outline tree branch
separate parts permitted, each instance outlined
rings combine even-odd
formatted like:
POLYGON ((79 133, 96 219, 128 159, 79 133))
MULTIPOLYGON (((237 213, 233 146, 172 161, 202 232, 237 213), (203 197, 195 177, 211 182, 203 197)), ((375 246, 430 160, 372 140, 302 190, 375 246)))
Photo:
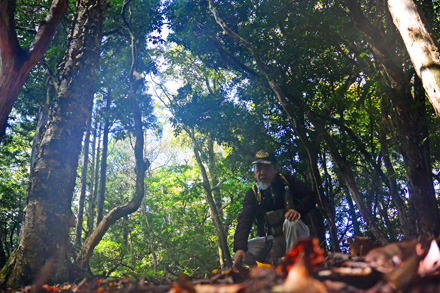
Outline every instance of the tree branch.
POLYGON ((37 34, 32 45, 31 45, 29 53, 29 58, 28 62, 31 69, 37 63, 38 63, 45 54, 50 45, 52 39, 58 26, 61 22, 64 16, 67 9, 68 4, 68 0, 54 0, 51 6, 50 11, 45 20, 41 22, 37 30, 37 34))
POLYGON ((15 1, 1 0, 0 1, 0 55, 2 60, 5 60, 6 58, 10 58, 15 55, 20 51, 20 46, 17 38, 15 25, 14 20, 15 1))

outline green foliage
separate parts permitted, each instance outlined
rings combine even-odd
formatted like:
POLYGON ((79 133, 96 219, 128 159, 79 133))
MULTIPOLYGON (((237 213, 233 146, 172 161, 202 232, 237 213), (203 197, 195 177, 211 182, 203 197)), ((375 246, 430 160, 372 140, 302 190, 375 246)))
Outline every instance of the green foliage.
MULTIPOLYGON (((298 125, 293 126, 254 58, 246 48, 232 39, 215 23, 206 1, 131 1, 124 15, 137 41, 139 56, 135 65, 139 76, 156 75, 160 80, 161 91, 168 82, 177 80, 181 85, 176 92, 160 95, 164 105, 155 105, 148 83, 141 83, 136 97, 144 117, 144 127, 159 134, 160 128, 154 110, 171 111, 163 115, 169 117, 175 134, 174 142, 167 141, 167 146, 148 155, 154 166, 146 180, 147 194, 141 210, 116 223, 97 247, 91 263, 92 271, 97 274, 149 277, 185 272, 191 275, 205 274, 218 267, 218 253, 214 227, 210 218, 200 172, 186 147, 194 147, 184 130, 192 130, 204 163, 208 161, 208 140, 214 140, 216 168, 209 175, 219 177, 223 222, 230 245, 244 192, 253 184, 253 175, 250 169, 251 156, 257 149, 266 148, 276 150, 282 170, 292 172, 315 188, 311 175, 310 157, 296 130, 302 131, 316 154, 324 198, 328 203, 337 226, 339 239, 355 234, 371 236, 369 228, 352 199, 340 168, 330 154, 329 145, 316 129, 319 123, 328 132, 341 157, 349 166, 368 211, 391 240, 397 240, 403 235, 391 189, 385 179, 396 182, 398 195, 407 203, 407 172, 401 143, 391 117, 396 105, 388 98, 390 89, 381 66, 377 61, 377 54, 354 26, 343 1, 214 1, 219 14, 232 30, 245 38, 257 52, 269 77, 280 85, 298 125), (150 46, 164 43, 151 32, 160 32, 165 18, 170 30, 169 41, 162 46, 150 46), (181 152, 168 162, 159 155, 176 149, 181 152), (384 163, 388 157, 394 173, 384 163)), ((96 98, 97 120, 110 120, 111 129, 107 176, 105 213, 129 201, 134 189, 134 161, 129 134, 133 127, 130 100, 126 98, 130 90, 129 73, 132 65, 131 38, 121 18, 123 1, 111 0, 105 23, 99 74, 100 83, 96 98), (111 100, 109 112, 104 110, 107 99, 111 100)), ((3 248, 8 254, 15 245, 24 205, 34 123, 40 110, 51 98, 53 79, 68 41, 67 34, 75 4, 71 3, 66 17, 43 62, 34 69, 15 107, 11 129, 0 148, 0 219, 3 248)), ((401 65, 413 92, 415 87, 410 60, 398 38, 393 37, 394 29, 382 3, 361 0, 362 11, 369 21, 384 34, 401 65)), ((17 3, 16 18, 20 44, 28 49, 35 33, 34 29, 46 14, 49 2, 23 1, 17 3)), ((431 145, 430 157, 434 172, 435 186, 438 190, 440 164, 438 120, 431 107, 427 107, 430 129, 428 141, 431 145)), ((433 24, 434 34, 438 35, 439 5, 436 1, 423 6, 433 24)))
POLYGON ((31 146, 34 124, 28 121, 25 120, 21 121, 15 121, 11 128, 9 129, 0 146, 0 225, 1 249, 5 251, 7 257, 18 244, 18 235, 26 199, 26 193, 29 175, 28 165, 30 160, 31 146))
MULTIPOLYGON (((146 179, 147 189, 146 199, 143 204, 142 210, 130 215, 126 221, 120 221, 111 227, 104 240, 97 248, 91 266, 93 272, 99 273, 112 271, 114 275, 126 274, 133 277, 146 277, 153 276, 153 252, 157 260, 157 271, 155 276, 159 277, 167 272, 173 274, 184 272, 190 275, 203 275, 218 267, 218 253, 213 224, 210 219, 207 205, 200 179, 199 167, 192 165, 179 165, 160 168, 150 177, 146 179)), ((108 205, 116 205, 121 203, 132 188, 133 181, 130 177, 131 165, 126 163, 131 159, 121 148, 121 142, 112 146, 113 151, 109 154, 109 173, 107 189, 108 205)), ((226 162, 218 165, 219 172, 225 178, 221 188, 225 200, 222 212, 225 219, 224 224, 231 232, 240 210, 245 188, 249 187, 249 181, 230 169, 226 162)), ((229 241, 232 248, 232 234, 229 234, 229 241)))
MULTIPOLYGON (((400 233, 395 207, 391 204, 392 195, 387 180, 396 181, 399 196, 406 197, 406 169, 397 130, 390 120, 386 104, 389 100, 389 86, 384 80, 375 55, 360 32, 354 28, 345 3, 322 1, 317 2, 303 1, 290 2, 276 1, 213 1, 220 16, 230 29, 246 39, 257 52, 270 78, 279 84, 287 98, 288 104, 297 121, 296 127, 304 132, 311 145, 318 154, 318 164, 321 174, 325 196, 329 202, 339 229, 340 237, 354 233, 354 226, 350 221, 345 182, 341 171, 331 158, 327 144, 315 129, 316 123, 322 124, 331 137, 343 160, 348 162, 352 173, 356 175, 356 184, 370 213, 380 224, 384 231, 392 229, 389 237, 393 239, 400 233), (386 176, 391 176, 384 164, 384 148, 396 174, 387 179, 378 173, 377 165, 386 176)), ((267 83, 259 74, 261 70, 245 46, 241 46, 216 25, 205 1, 181 1, 168 1, 165 12, 171 23, 172 34, 169 38, 201 60, 206 67, 233 73, 234 77, 224 91, 234 95, 233 108, 245 104, 250 115, 264 122, 264 130, 273 140, 265 144, 267 148, 276 149, 280 156, 280 163, 286 170, 294 171, 308 182, 310 178, 309 157, 289 123, 279 102, 274 96, 267 83)), ((396 60, 401 60, 402 71, 410 71, 410 64, 402 44, 395 36, 391 21, 387 17, 385 6, 362 2, 362 12, 374 27, 380 27, 380 32, 387 36, 388 47, 395 48, 396 60)), ((194 83, 194 78, 186 74, 185 79, 188 83, 177 93, 177 99, 194 102, 194 108, 183 106, 176 116, 183 123, 200 120, 206 112, 199 100, 209 103, 209 95, 201 94, 194 83)), ((205 125, 222 120, 210 115, 212 121, 197 124, 201 132, 205 130, 205 125)), ((368 234, 368 227, 360 219, 361 233, 368 234)), ((359 218, 359 212, 355 207, 352 217, 359 218)), ((227 123, 219 122, 223 130, 227 123)), ((218 104, 212 109, 223 109, 218 104)), ((436 141, 434 133, 430 138, 436 141)), ((233 117, 228 112, 227 119, 233 117)))

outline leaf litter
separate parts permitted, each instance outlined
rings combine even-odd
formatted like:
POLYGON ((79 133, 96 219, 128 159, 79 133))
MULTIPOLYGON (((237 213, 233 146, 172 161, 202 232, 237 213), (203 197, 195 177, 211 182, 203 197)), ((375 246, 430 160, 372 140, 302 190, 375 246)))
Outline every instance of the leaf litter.
POLYGON ((352 247, 365 245, 362 253, 327 253, 319 247, 319 240, 311 238, 300 240, 292 250, 286 254, 282 261, 276 266, 261 264, 251 269, 240 266, 236 269, 218 273, 207 279, 194 279, 182 273, 176 280, 133 280, 127 277, 103 279, 84 279, 76 284, 65 283, 51 286, 46 284, 42 285, 37 282, 20 290, 10 290, 9 292, 125 292, 215 293, 256 292, 318 292, 356 292, 375 293, 398 292, 440 292, 440 258, 439 239, 420 240, 411 240, 394 243, 381 247, 374 245, 369 245, 366 239, 360 237, 351 241, 352 247))

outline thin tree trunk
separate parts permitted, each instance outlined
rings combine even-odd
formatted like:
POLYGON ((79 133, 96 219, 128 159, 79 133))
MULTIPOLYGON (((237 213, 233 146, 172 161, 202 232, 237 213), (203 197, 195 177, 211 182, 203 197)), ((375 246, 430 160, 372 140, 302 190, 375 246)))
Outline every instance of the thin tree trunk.
POLYGON ((349 211, 351 216, 354 233, 354 236, 361 236, 361 234, 359 224, 357 218, 355 207, 353 203, 352 199, 349 195, 349 193, 346 193, 346 197, 345 195, 349 207, 349 211))
POLYGON ((133 109, 135 120, 135 131, 136 140, 135 144, 136 174, 136 184, 134 196, 130 202, 125 205, 117 207, 112 210, 101 220, 99 224, 90 236, 86 239, 78 256, 75 262, 77 264, 84 269, 88 269, 90 259, 93 253, 94 249, 99 243, 111 225, 121 218, 137 210, 141 204, 144 194, 144 183, 145 173, 149 166, 149 162, 144 162, 143 155, 143 151, 144 139, 143 135, 141 113, 134 96, 130 98, 133 99, 133 109))
POLYGON ((390 159, 389 155, 388 144, 384 130, 382 129, 380 132, 381 153, 385 168, 387 171, 389 184, 390 194, 393 202, 398 212, 398 220, 404 235, 416 235, 415 223, 411 223, 408 218, 406 210, 406 205, 399 192, 399 189, 396 180, 396 174, 390 159))
POLYGON ((152 228, 148 219, 148 216, 146 212, 146 207, 145 202, 144 200, 142 206, 141 210, 141 214, 145 220, 147 231, 149 237, 148 241, 148 245, 153 259, 153 270, 155 277, 157 274, 157 270, 158 262, 156 253, 154 245, 155 241, 156 241, 152 228))
POLYGON ((16 1, 2 0, 0 3, 0 92, 0 144, 6 130, 8 117, 19 94, 31 71, 35 66, 44 56, 58 27, 62 20, 67 9, 68 4, 68 0, 53 0, 50 10, 45 20, 40 23, 37 29, 37 32, 29 51, 25 50, 20 46, 16 31, 14 16, 16 5, 16 1))
POLYGON ((37 143, 35 161, 31 168, 32 177, 30 181, 28 200, 21 232, 19 245, 11 257, 7 267, 3 270, 0 278, 2 285, 15 288, 30 284, 36 275, 47 262, 52 263, 54 268, 48 282, 58 283, 68 281, 72 272, 68 256, 70 249, 69 229, 74 225, 71 205, 77 173, 78 160, 81 149, 81 143, 87 119, 90 118, 95 87, 96 74, 100 53, 100 45, 102 33, 101 28, 108 2, 79 1, 77 9, 77 17, 70 33, 70 39, 63 62, 59 67, 57 97, 51 104, 48 121, 42 131, 41 138, 37 143))
MULTIPOLYGON (((383 200, 378 202, 378 206, 377 208, 379 212, 383 219, 383 221, 386 225, 388 227, 392 227, 392 224, 390 218, 388 214, 389 208, 389 204, 384 202, 383 200)), ((396 229, 388 228, 390 229, 387 229, 389 237, 389 239, 393 242, 397 241, 398 240, 397 233, 396 229)))
POLYGON ((83 164, 81 172, 81 177, 80 190, 78 210, 77 221, 75 231, 75 236, 74 247, 80 247, 82 238, 83 222, 84 209, 86 188, 87 184, 87 176, 89 160, 89 149, 91 126, 91 118, 87 120, 86 128, 86 132, 84 141, 83 158, 83 164))
POLYGON ((106 98, 106 108, 105 112, 103 136, 102 151, 101 164, 100 173, 99 190, 96 202, 97 202, 97 206, 96 227, 99 223, 103 217, 104 204, 105 200, 105 194, 107 165, 108 145, 108 139, 110 124, 109 118, 111 101, 111 94, 109 93, 106 98))
MULTIPOLYGON (((219 212, 222 207, 222 201, 220 189, 218 186, 219 182, 218 177, 215 171, 215 161, 214 144, 211 136, 209 133, 208 144, 208 169, 210 174, 211 182, 211 186, 216 186, 216 188, 211 189, 218 214, 219 219, 222 224, 222 229, 224 232, 225 228, 223 225, 224 221, 223 214, 219 212)), ((217 239, 217 244, 219 255, 220 265, 221 269, 225 267, 225 261, 224 263, 225 255, 223 252, 222 246, 218 237, 217 239)), ((213 211, 210 209, 211 216, 213 215, 213 211)), ((209 82, 205 82, 208 84, 209 86, 209 82)))
POLYGON ((338 121, 333 121, 340 125, 346 131, 353 141, 357 146, 360 151, 364 156, 365 160, 374 168, 375 172, 381 179, 389 189, 392 200, 397 209, 398 213, 398 218, 405 235, 415 235, 415 229, 410 228, 411 226, 409 223, 407 213, 405 208, 405 204, 398 191, 397 185, 395 179, 395 173, 392 166, 391 162, 389 158, 388 149, 388 144, 386 141, 385 133, 382 131, 380 131, 379 137, 381 145, 381 152, 384 162, 385 168, 387 169, 389 176, 387 177, 382 170, 380 164, 376 163, 369 153, 365 149, 363 144, 350 128, 343 124, 338 121))
POLYGON ((315 119, 311 119, 312 115, 309 113, 308 117, 309 117, 316 128, 318 132, 323 138, 326 142, 329 148, 333 160, 339 168, 343 179, 347 186, 361 213, 361 214, 370 230, 379 242, 383 245, 387 244, 388 241, 385 235, 380 229, 377 225, 375 221, 372 217, 363 201, 362 202, 361 194, 358 189, 356 184, 355 177, 347 162, 339 153, 339 151, 330 135, 319 122, 315 119))
POLYGON ((92 230, 89 232, 92 233, 93 229, 93 223, 95 220, 94 216, 95 214, 95 209, 97 205, 100 180, 100 169, 101 163, 100 165, 101 155, 101 142, 102 126, 103 126, 100 122, 99 126, 98 135, 98 139, 97 143, 98 143, 96 156, 95 173, 95 179, 94 186, 93 199, 92 204, 93 204, 91 212, 92 230))
POLYGON ((228 269, 232 267, 232 259, 228 247, 226 234, 224 230, 214 198, 213 198, 211 186, 207 172, 205 167, 200 156, 200 147, 197 142, 194 135, 194 130, 190 129, 184 128, 191 138, 194 145, 193 149, 194 151, 195 157, 202 175, 203 181, 203 186, 207 197, 207 201, 209 206, 210 215, 213 222, 216 233, 218 239, 219 249, 221 249, 221 253, 220 257, 225 257, 220 261, 221 265, 224 259, 224 263, 222 269, 228 269))
POLYGON ((0 236, 0 270, 6 263, 7 259, 4 247, 5 245, 3 243, 3 238, 4 238, 2 234, 4 233, 1 233, 0 236))
MULTIPOLYGON (((96 146, 97 132, 98 127, 99 123, 95 113, 95 119, 93 119, 95 123, 93 130, 92 151, 91 158, 92 158, 90 174, 89 191, 88 202, 87 225, 87 229, 86 238, 91 234, 94 228, 94 221, 95 199, 95 164, 97 159, 95 155, 97 148, 99 157, 99 150, 100 138, 98 140, 98 146, 96 146)), ((97 166, 96 169, 100 169, 97 166)))
MULTIPOLYGON (((211 183, 213 187, 212 192, 214 196, 214 200, 216 204, 216 208, 220 211, 222 207, 222 199, 220 190, 219 185, 219 181, 216 170, 215 171, 216 166, 215 161, 214 145, 213 140, 211 134, 209 134, 208 143, 208 169, 210 174, 211 182, 211 183)), ((223 222, 223 215, 219 215, 219 216, 223 222)))
MULTIPOLYGON (((128 220, 128 215, 125 215, 122 219, 123 233, 124 245, 125 247, 129 247, 129 237, 128 220)), ((131 246, 130 248, 132 248, 131 246)))
POLYGON ((130 202, 122 206, 117 207, 110 211, 99 223, 99 224, 90 236, 86 240, 75 262, 77 264, 84 269, 88 269, 90 259, 92 256, 94 249, 99 243, 112 224, 121 218, 136 211, 140 206, 144 197, 144 185, 145 173, 149 167, 150 163, 144 160, 144 154, 143 150, 144 144, 144 135, 142 123, 142 116, 136 96, 142 81, 137 78, 135 71, 138 60, 138 53, 136 45, 136 40, 129 25, 125 19, 124 12, 130 1, 125 1, 123 6, 122 17, 129 33, 131 37, 132 59, 131 67, 129 73, 129 88, 128 99, 130 102, 134 122, 135 150, 134 149, 136 165, 135 170, 136 175, 135 192, 130 202))

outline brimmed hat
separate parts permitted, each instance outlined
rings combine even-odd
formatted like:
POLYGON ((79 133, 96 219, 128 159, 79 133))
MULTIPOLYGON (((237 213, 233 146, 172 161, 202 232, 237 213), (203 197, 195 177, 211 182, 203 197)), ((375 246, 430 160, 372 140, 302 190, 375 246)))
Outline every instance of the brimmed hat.
POLYGON ((266 150, 260 150, 255 154, 254 158, 254 162, 253 160, 252 165, 257 164, 265 164, 269 165, 271 164, 275 165, 276 163, 276 159, 274 155, 270 152, 266 150))

